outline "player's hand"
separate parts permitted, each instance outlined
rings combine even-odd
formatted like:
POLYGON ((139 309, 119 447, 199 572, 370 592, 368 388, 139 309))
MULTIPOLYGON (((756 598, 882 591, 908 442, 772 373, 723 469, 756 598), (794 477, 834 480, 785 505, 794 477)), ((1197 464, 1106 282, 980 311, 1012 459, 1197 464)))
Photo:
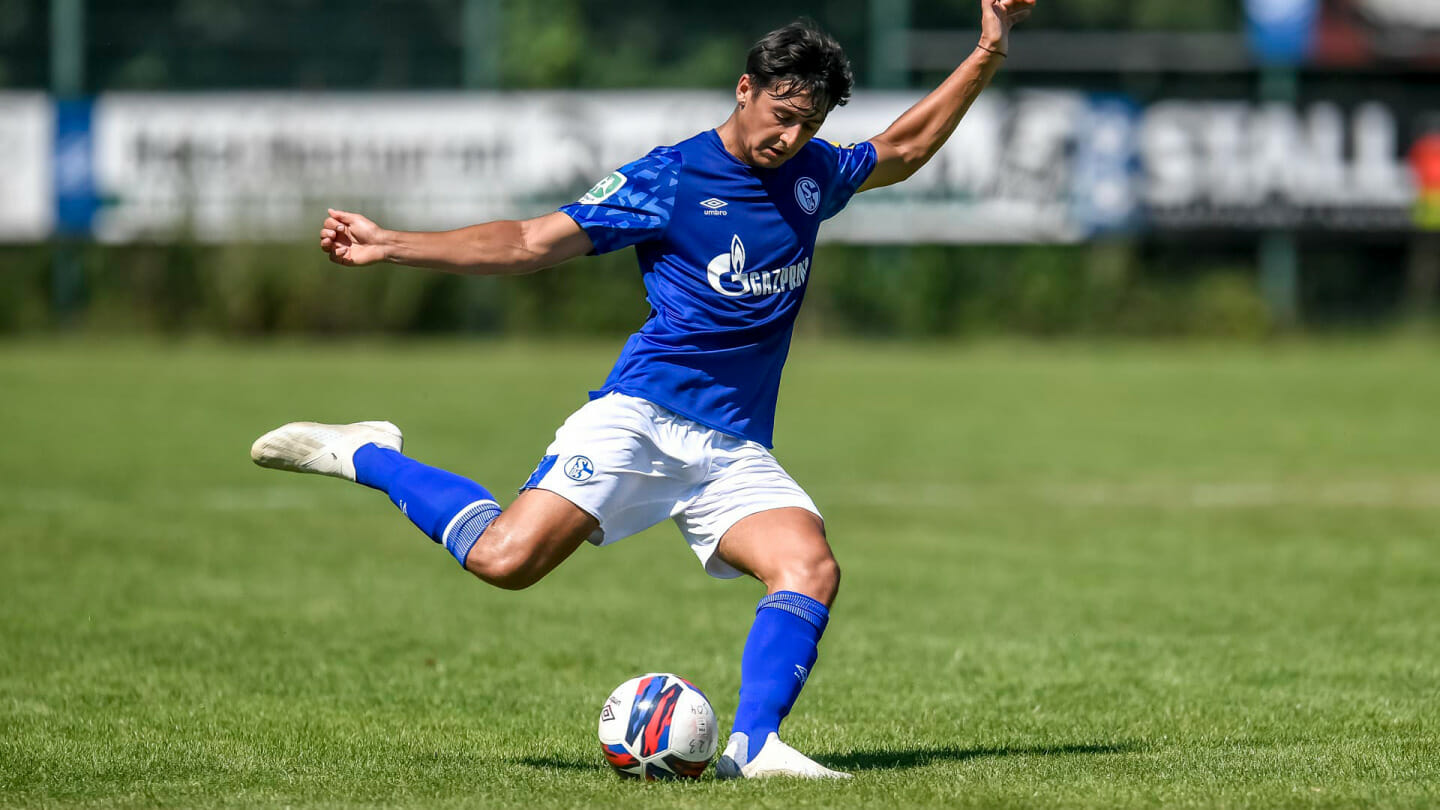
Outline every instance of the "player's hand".
POLYGON ((384 230, 362 215, 328 208, 328 215, 320 232, 320 246, 332 262, 347 266, 362 266, 385 260, 387 256, 384 230))
POLYGON ((1021 22, 1029 17, 1035 6, 1035 0, 981 0, 982 14, 982 27, 980 44, 990 50, 1005 53, 1009 52, 1009 33, 1012 26, 1021 22))

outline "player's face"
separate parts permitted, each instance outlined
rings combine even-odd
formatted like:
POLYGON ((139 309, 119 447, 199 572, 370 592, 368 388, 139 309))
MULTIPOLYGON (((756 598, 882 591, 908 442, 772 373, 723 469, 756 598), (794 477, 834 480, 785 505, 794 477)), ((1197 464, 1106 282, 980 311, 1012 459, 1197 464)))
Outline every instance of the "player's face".
POLYGON ((761 90, 749 85, 748 76, 741 80, 740 97, 741 105, 737 112, 747 162, 757 167, 776 168, 796 154, 816 133, 826 118, 827 110, 810 97, 803 95, 784 98, 777 94, 783 87, 761 90))

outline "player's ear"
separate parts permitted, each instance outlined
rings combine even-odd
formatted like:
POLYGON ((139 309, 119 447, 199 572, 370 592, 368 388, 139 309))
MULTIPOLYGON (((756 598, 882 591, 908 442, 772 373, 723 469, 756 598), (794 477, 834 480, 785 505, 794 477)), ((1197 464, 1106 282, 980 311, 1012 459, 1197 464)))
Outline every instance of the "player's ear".
POLYGON ((743 108, 752 94, 753 88, 753 84, 749 74, 742 74, 737 83, 736 90, 736 100, 739 107, 743 108))

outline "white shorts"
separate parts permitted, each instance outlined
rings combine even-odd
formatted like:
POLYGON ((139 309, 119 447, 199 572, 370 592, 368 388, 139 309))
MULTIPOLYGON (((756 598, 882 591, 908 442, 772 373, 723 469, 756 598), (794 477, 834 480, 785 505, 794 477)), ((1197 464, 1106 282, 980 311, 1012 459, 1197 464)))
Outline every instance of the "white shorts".
POLYGON ((717 578, 736 578, 742 573, 713 555, 720 539, 732 526, 749 515, 776 508, 799 507, 820 516, 814 503, 763 445, 716 431, 641 398, 614 392, 585 404, 558 429, 539 466, 522 489, 540 488, 562 496, 599 520, 599 528, 589 542, 605 546, 672 518, 708 573, 717 578))

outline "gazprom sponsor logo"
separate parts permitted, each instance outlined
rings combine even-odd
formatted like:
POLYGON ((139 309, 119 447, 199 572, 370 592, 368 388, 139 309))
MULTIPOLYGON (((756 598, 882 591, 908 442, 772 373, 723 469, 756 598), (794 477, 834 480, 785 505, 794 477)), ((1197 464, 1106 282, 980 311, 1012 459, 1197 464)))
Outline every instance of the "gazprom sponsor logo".
POLYGON ((730 253, 717 255, 708 263, 707 272, 710 286, 723 295, 734 298, 745 296, 767 296, 799 289, 807 280, 811 259, 807 256, 797 263, 773 270, 745 272, 746 256, 744 246, 738 235, 732 235, 730 253))

